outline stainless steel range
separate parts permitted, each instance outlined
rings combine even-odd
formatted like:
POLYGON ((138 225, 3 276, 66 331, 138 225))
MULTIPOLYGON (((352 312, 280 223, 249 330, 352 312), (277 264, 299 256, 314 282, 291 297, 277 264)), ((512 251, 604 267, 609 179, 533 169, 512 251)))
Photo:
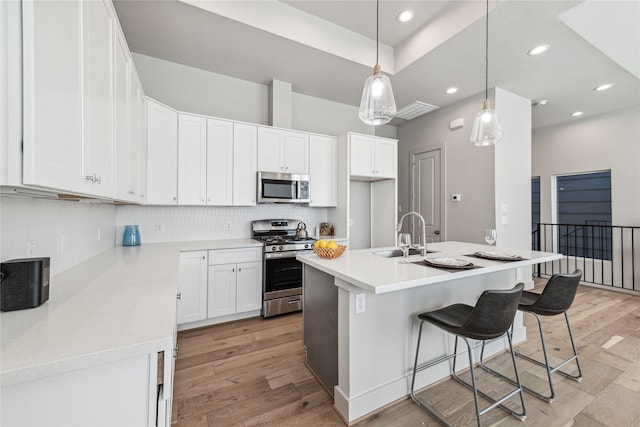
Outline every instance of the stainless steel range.
POLYGON ((263 306, 262 313, 263 317, 269 317, 280 314, 302 310, 302 263, 296 260, 296 255, 302 251, 312 251, 315 239, 307 237, 296 237, 298 226, 303 221, 290 219, 273 219, 271 220, 252 221, 252 238, 264 242, 263 277, 263 306))

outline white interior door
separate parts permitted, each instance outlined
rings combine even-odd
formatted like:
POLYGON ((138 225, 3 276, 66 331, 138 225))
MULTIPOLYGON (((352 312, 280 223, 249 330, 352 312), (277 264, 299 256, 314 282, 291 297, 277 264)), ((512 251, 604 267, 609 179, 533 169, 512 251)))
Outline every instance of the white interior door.
MULTIPOLYGON (((411 190, 412 204, 412 209, 420 214, 424 217, 426 225, 426 235, 427 243, 436 242, 440 242, 442 237, 441 232, 443 224, 441 205, 442 184, 443 180, 441 176, 441 149, 439 148, 421 150, 412 153, 412 186, 411 190)), ((412 241, 416 242, 419 240, 421 231, 419 222, 413 216, 411 229, 412 237, 412 241)))

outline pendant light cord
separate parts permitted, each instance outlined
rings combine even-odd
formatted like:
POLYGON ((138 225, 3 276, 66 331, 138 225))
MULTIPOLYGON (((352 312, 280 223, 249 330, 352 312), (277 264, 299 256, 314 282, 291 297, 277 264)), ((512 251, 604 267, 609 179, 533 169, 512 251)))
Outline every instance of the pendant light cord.
POLYGON ((489 0, 486 0, 486 16, 485 23, 486 21, 485 34, 485 99, 488 99, 488 63, 489 65, 488 56, 488 33, 489 29, 488 24, 489 4, 489 0))
POLYGON ((379 64, 379 13, 379 0, 376 0, 376 64, 379 64))

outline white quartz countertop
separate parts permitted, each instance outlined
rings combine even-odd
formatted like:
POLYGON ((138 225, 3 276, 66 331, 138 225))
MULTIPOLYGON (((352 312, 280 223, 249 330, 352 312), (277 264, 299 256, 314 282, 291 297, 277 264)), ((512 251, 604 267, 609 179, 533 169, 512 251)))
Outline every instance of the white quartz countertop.
POLYGON ((337 259, 323 259, 312 253, 297 255, 297 259, 308 265, 361 288, 366 291, 377 294, 396 291, 463 278, 561 259, 561 254, 489 246, 485 245, 459 242, 428 243, 428 250, 434 252, 428 253, 426 258, 454 258, 469 261, 480 268, 453 271, 430 267, 421 263, 422 255, 414 255, 409 257, 410 264, 401 263, 403 257, 387 258, 373 254, 373 252, 391 249, 396 247, 348 250, 337 259), (496 261, 469 256, 480 251, 499 251, 520 256, 523 260, 513 261, 496 261))
POLYGON ((258 246, 263 244, 251 239, 199 241, 150 244, 134 247, 117 246, 85 261, 51 278, 49 300, 37 308, 0 313, 0 385, 5 386, 158 351, 171 351, 176 327, 176 297, 180 252, 258 246))

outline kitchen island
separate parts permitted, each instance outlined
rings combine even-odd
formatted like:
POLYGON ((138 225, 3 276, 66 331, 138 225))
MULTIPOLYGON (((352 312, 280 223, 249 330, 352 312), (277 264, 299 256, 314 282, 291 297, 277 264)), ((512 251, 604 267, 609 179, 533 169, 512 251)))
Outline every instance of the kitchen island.
MULTIPOLYGON (((419 324, 417 314, 459 302, 474 305, 481 293, 487 289, 506 289, 523 280, 521 268, 536 264, 560 259, 560 254, 504 248, 457 242, 443 242, 429 245, 427 258, 453 258, 472 262, 475 268, 460 270, 432 268, 423 263, 421 255, 411 256, 408 264, 401 263, 402 257, 384 257, 384 252, 395 248, 366 249, 349 251, 337 259, 323 259, 313 254, 301 255, 297 257, 304 265, 304 300, 303 317, 304 343, 307 350, 307 364, 334 397, 334 405, 346 422, 351 423, 372 412, 408 395, 419 324), (491 250, 517 255, 521 259, 510 261, 497 261, 473 257, 475 252, 491 250)), ((435 327, 425 327, 423 334, 425 345, 420 363, 437 358, 453 349, 453 338, 435 327)), ((417 388, 425 387, 449 375, 449 364, 444 362, 431 369, 420 372, 416 379, 417 388)), ((527 335, 522 323, 522 316, 518 314, 515 321, 514 342, 523 341, 527 335)), ((489 355, 502 351, 506 345, 506 339, 490 343, 487 349, 489 355)))

